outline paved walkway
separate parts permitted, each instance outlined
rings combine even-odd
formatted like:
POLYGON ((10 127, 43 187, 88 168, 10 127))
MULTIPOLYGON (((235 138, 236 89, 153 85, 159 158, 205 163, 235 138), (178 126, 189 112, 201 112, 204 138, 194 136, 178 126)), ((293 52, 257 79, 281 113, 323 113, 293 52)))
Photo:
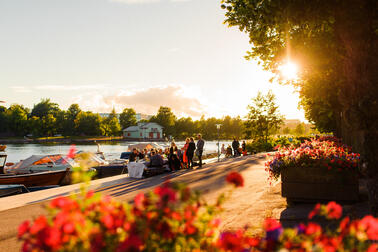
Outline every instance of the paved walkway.
MULTIPOLYGON (((111 178, 101 180, 93 181, 91 187, 97 191, 113 196, 122 201, 132 201, 136 194, 150 190, 168 179, 175 181, 185 182, 193 188, 202 192, 205 198, 209 201, 214 201, 220 193, 230 190, 230 186, 226 184, 225 178, 230 171, 237 171, 241 173, 245 180, 245 184, 243 188, 235 190, 232 197, 224 205, 225 210, 221 217, 223 221, 223 229, 236 229, 247 225, 256 227, 260 227, 264 218, 268 216, 279 216, 280 212, 286 208, 286 202, 280 195, 280 190, 279 185, 271 187, 267 181, 267 175, 264 169, 265 155, 260 154, 255 156, 242 157, 226 160, 221 162, 204 165, 203 169, 191 170, 185 170, 174 173, 165 174, 145 179, 133 179, 123 175, 111 178)), ((20 243, 16 239, 18 225, 25 220, 34 218, 45 212, 44 205, 47 201, 59 195, 66 195, 78 189, 78 185, 72 185, 66 187, 56 188, 43 191, 9 197, 0 199, 0 218, 0 251, 18 251, 20 247, 20 243)))

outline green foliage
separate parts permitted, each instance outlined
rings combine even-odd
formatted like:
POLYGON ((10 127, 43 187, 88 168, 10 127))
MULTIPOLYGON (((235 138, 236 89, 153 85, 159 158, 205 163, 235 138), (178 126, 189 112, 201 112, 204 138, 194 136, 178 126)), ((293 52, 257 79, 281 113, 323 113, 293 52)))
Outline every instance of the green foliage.
POLYGON ((3 106, 0 106, 0 133, 6 133, 8 130, 8 125, 7 112, 7 108, 3 106))
POLYGON ((159 109, 157 114, 150 119, 150 122, 155 122, 164 127, 164 131, 167 136, 175 136, 175 125, 176 117, 169 107, 167 107, 161 106, 159 109))
POLYGON ((19 136, 23 136, 27 133, 28 129, 28 116, 29 110, 21 105, 15 104, 13 105, 12 105, 7 109, 6 113, 9 129, 14 135, 19 136))
POLYGON ((249 112, 247 116, 246 129, 247 134, 254 139, 260 139, 267 144, 268 137, 277 131, 279 127, 283 122, 283 116, 278 113, 278 107, 275 103, 275 95, 270 91, 264 96, 260 91, 256 97, 252 99, 252 104, 248 106, 249 112))
POLYGON ((344 126, 351 130, 360 130, 364 128, 374 130, 377 125, 376 119, 377 115, 376 104, 378 91, 376 69, 378 54, 377 28, 378 20, 375 0, 356 1, 352 0, 340 1, 336 0, 324 1, 280 0, 271 1, 267 0, 257 1, 253 0, 222 0, 222 8, 226 10, 226 23, 230 26, 236 26, 242 31, 248 34, 252 47, 245 57, 258 59, 265 69, 270 70, 275 74, 281 82, 292 83, 300 93, 301 105, 304 109, 308 120, 316 125, 321 132, 340 132, 340 128, 344 126), (279 67, 288 60, 294 61, 301 66, 300 81, 286 81, 280 77, 279 67))
POLYGON ((137 124, 136 113, 134 109, 132 108, 125 108, 120 115, 120 124, 123 130, 129 127, 137 124))
POLYGON ((54 103, 51 102, 50 99, 42 99, 41 102, 35 105, 34 106, 31 112, 31 117, 35 116, 41 118, 49 116, 47 115, 52 115, 55 117, 60 110, 58 104, 54 103))
POLYGON ((95 114, 91 112, 85 112, 81 111, 77 116, 76 121, 75 119, 75 124, 77 131, 80 135, 83 135, 98 136, 103 134, 103 130, 101 127, 101 118, 99 114, 95 114))

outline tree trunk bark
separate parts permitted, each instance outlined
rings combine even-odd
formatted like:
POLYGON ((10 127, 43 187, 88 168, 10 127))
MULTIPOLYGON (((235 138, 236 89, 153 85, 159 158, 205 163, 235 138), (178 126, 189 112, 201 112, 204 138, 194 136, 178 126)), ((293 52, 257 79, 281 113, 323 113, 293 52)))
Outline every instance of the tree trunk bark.
POLYGON ((376 68, 377 66, 377 47, 378 43, 374 28, 374 23, 377 19, 377 15, 375 7, 375 1, 371 0, 358 1, 356 0, 342 1, 336 16, 335 32, 337 36, 344 48, 346 56, 342 66, 342 72, 344 76, 345 84, 339 95, 340 102, 343 106, 343 110, 341 113, 341 135, 345 143, 352 146, 354 151, 359 152, 362 158, 362 170, 368 179, 369 200, 372 212, 376 215, 378 214, 378 169, 377 165, 378 151, 378 126, 377 122, 378 118, 378 104, 377 97, 378 93, 377 84, 378 81, 376 68))

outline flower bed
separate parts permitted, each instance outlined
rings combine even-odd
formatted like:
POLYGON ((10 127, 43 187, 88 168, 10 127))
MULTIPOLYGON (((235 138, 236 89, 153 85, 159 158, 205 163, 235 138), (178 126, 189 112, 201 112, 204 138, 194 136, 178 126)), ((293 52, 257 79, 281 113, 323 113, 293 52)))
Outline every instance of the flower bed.
POLYGON ((266 169, 269 173, 271 179, 278 179, 281 175, 282 185, 282 195, 290 199, 303 200, 313 199, 318 200, 324 199, 329 200, 358 200, 358 166, 360 158, 359 154, 353 153, 350 147, 342 145, 340 141, 334 138, 325 138, 303 142, 298 149, 292 146, 280 148, 266 164, 266 169))
MULTIPOLYGON (((220 220, 214 216, 219 213, 224 196, 220 196, 216 205, 208 205, 201 200, 198 193, 192 191, 184 185, 167 183, 146 194, 140 194, 135 197, 133 205, 118 202, 109 197, 103 197, 90 191, 82 197, 60 197, 52 201, 48 207, 50 213, 46 216, 40 216, 32 222, 26 221, 19 228, 19 237, 23 242, 22 251, 237 251, 352 251, 376 251, 378 247, 371 242, 378 240, 378 219, 371 216, 367 216, 360 220, 351 220, 347 216, 333 229, 324 229, 318 224, 310 220, 316 215, 323 216, 334 223, 342 217, 342 207, 332 201, 327 205, 317 205, 308 217, 310 221, 306 224, 300 224, 293 228, 283 228, 281 224, 273 219, 266 219, 264 223, 264 234, 260 236, 250 236, 247 229, 220 232, 219 228, 220 220)), ((240 175, 233 173, 227 180, 237 186, 242 186, 243 181, 240 175)))
MULTIPOLYGON (((137 194, 132 205, 119 202, 108 196, 102 196, 98 193, 88 192, 83 187, 80 195, 56 198, 47 206, 48 214, 40 216, 31 222, 26 220, 19 227, 18 237, 22 242, 22 251, 201 251, 285 251, 289 250, 300 251, 365 251, 374 252, 378 247, 372 241, 378 240, 378 219, 368 215, 361 220, 351 220, 346 216, 335 229, 324 229, 318 224, 312 221, 306 224, 300 224, 293 228, 283 228, 280 223, 272 219, 267 219, 264 224, 265 233, 260 236, 251 236, 247 229, 220 232, 219 226, 221 221, 216 217, 222 210, 222 204, 232 193, 221 194, 213 205, 209 205, 201 198, 199 193, 191 190, 186 185, 167 182, 147 194, 137 194)), ((309 220, 318 215, 323 216, 334 223, 342 217, 342 207, 331 201, 328 205, 317 205, 309 216, 309 220)), ((236 187, 241 187, 245 184, 242 176, 236 172, 231 172, 225 180, 236 187)), ((79 177, 80 171, 74 173, 79 177)))

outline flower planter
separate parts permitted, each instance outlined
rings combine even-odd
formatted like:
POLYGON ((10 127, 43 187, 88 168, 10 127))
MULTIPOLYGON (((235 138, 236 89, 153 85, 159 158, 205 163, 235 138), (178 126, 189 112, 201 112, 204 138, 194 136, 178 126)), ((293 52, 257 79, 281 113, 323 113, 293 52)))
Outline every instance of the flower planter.
POLYGON ((287 198, 288 201, 315 201, 324 200, 347 201, 357 201, 359 198, 358 173, 347 170, 340 171, 333 169, 329 170, 325 167, 289 167, 291 168, 282 169, 281 173, 282 189, 282 196, 287 198))

